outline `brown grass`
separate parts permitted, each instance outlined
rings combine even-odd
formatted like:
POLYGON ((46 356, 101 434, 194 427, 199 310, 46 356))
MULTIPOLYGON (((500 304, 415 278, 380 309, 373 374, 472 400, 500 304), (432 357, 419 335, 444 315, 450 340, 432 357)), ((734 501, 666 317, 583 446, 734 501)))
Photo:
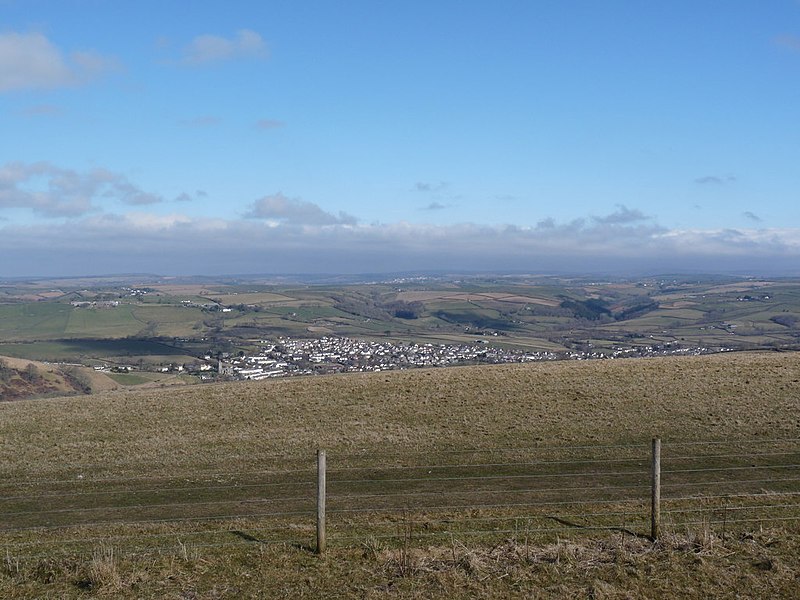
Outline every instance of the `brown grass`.
MULTIPOLYGON (((665 441, 800 438, 800 355, 791 352, 459 368, 199 386, 165 390, 122 391, 87 397, 0 404, 0 483, 35 479, 144 475, 234 471, 260 465, 292 466, 309 463, 316 446, 329 450, 329 462, 387 453, 412 453, 422 461, 446 451, 482 448, 644 443, 657 434, 665 441)), ((601 598, 701 596, 788 597, 796 584, 800 537, 796 528, 728 532, 726 541, 712 528, 670 529, 658 545, 618 534, 583 534, 558 541, 529 535, 465 537, 455 530, 448 541, 420 537, 400 542, 365 536, 360 543, 335 543, 324 559, 292 546, 267 546, 232 533, 261 525, 243 521, 218 528, 205 538, 188 534, 201 527, 169 524, 98 526, 0 536, 12 549, 0 570, 0 598, 79 597, 88 593, 110 597, 232 598, 237 597, 410 597, 586 597, 601 598), (100 541, 68 545, 65 540, 81 537, 100 541), (221 548, 206 544, 235 543, 221 548)), ((305 519, 289 524, 310 540, 314 535, 305 519)))
POLYGON ((127 390, 86 397, 0 404, 0 474, 56 473, 83 463, 106 463, 127 473, 205 464, 223 467, 239 464, 243 456, 257 462, 264 456, 279 454, 309 457, 318 446, 333 453, 406 448, 419 452, 480 447, 624 443, 645 443, 655 434, 666 440, 797 437, 800 431, 800 355, 793 353, 762 353, 679 358, 543 363, 522 365, 457 368, 274 380, 263 382, 194 386, 165 390, 127 390))
POLYGON ((444 545, 390 549, 377 545, 335 549, 321 558, 294 547, 252 545, 228 548, 175 547, 173 551, 145 555, 129 554, 102 546, 85 555, 17 560, 8 557, 0 567, 0 594, 4 599, 104 597, 109 598, 249 598, 295 597, 332 598, 587 598, 794 598, 800 570, 796 558, 800 553, 798 531, 768 529, 747 533, 725 542, 713 537, 700 542, 692 536, 674 535, 657 544, 615 536, 586 537, 543 543, 534 539, 506 538, 487 545, 455 539, 444 545))

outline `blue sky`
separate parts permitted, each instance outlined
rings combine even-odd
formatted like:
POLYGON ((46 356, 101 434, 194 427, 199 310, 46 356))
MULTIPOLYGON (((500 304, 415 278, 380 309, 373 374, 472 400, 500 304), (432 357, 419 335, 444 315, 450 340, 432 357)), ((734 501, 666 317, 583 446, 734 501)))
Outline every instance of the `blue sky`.
POLYGON ((67 275, 136 272, 191 274, 445 270, 616 273, 687 271, 799 274, 800 268, 800 4, 797 0, 660 2, 539 1, 327 2, 215 2, 63 0, 0 0, 0 276, 67 275))

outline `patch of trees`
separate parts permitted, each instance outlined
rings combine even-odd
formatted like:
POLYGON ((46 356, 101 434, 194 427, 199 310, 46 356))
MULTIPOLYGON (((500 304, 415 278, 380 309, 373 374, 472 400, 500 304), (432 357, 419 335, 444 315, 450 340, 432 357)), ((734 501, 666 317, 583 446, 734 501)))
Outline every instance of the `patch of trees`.
POLYGON ((635 318, 643 315, 659 308, 659 303, 654 300, 648 300, 623 309, 614 315, 615 320, 623 320, 635 318))
POLYGON ((604 317, 612 317, 611 311, 608 307, 608 303, 601 299, 592 298, 585 300, 576 300, 567 298, 560 303, 560 307, 570 310, 575 317, 593 321, 599 320, 604 317))
POLYGON ((569 317, 573 315, 571 311, 562 307, 536 304, 531 304, 508 313, 510 317, 524 320, 530 317, 569 317))
POLYGON ((798 321, 798 317, 792 314, 783 314, 781 315, 777 315, 770 318, 770 321, 788 328, 794 328, 798 321))
POLYGON ((355 296, 344 296, 332 295, 331 297, 334 301, 334 307, 340 311, 361 317, 370 318, 378 320, 384 320, 390 317, 389 313, 377 305, 373 300, 355 296))
POLYGON ((394 317, 407 320, 416 319, 421 315, 424 310, 424 306, 422 302, 418 301, 408 302, 400 300, 397 300, 390 303, 383 305, 383 308, 390 312, 394 317))
POLYGON ((67 383, 77 391, 86 394, 90 394, 92 390, 92 386, 90 377, 85 372, 78 368, 69 366, 61 369, 61 373, 67 383))
POLYGON ((0 359, 0 382, 4 383, 8 383, 12 379, 15 374, 15 370, 11 368, 8 364, 4 359, 0 359))
POLYGON ((41 373, 39 369, 32 363, 28 363, 26 367, 19 373, 22 379, 32 384, 37 384, 41 382, 43 378, 41 373))

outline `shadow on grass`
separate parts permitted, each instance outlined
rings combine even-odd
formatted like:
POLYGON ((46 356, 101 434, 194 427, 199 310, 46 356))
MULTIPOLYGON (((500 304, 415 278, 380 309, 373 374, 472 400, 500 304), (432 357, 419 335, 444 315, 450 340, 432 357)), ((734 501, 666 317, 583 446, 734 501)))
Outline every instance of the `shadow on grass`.
MULTIPOLYGON (((247 541, 265 545, 274 545, 275 541, 264 540, 242 531, 238 530, 231 530, 230 533, 235 536, 247 541)), ((316 549, 310 545, 294 541, 283 542, 285 545, 293 548, 311 553, 316 553, 316 549)))
MULTIPOLYGON (((617 531, 631 536, 637 538, 652 541, 654 540, 650 535, 639 533, 623 527, 618 527, 610 526, 610 527, 603 528, 609 531, 617 531)), ((548 516, 545 518, 551 519, 565 526, 577 528, 586 528, 587 526, 569 521, 555 516, 548 516)))

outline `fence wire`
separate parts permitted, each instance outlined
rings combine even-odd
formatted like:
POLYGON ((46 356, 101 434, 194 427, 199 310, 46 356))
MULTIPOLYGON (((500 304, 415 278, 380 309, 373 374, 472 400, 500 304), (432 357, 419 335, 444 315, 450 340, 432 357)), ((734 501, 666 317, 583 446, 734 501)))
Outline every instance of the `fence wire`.
MULTIPOLYGON (((328 454, 327 516, 331 542, 344 544, 372 537, 398 537, 386 529, 415 527, 415 537, 451 535, 498 536, 534 532, 545 535, 552 532, 624 530, 635 535, 647 535, 651 506, 650 444, 610 444, 370 453, 328 454)), ((147 551, 167 551, 161 541, 191 539, 196 547, 269 543, 312 545, 316 507, 315 469, 293 467, 309 463, 308 457, 274 455, 292 468, 249 468, 227 472, 213 470, 173 474, 161 473, 114 474, 114 465, 98 465, 99 476, 65 472, 54 478, 14 477, 0 482, 0 549, 14 555, 39 548, 69 548, 104 543, 147 546, 147 551), (236 542, 204 543, 219 537, 238 536, 236 542)), ((800 518, 800 438, 751 440, 667 441, 662 445, 661 496, 663 524, 672 528, 721 525, 728 529, 768 522, 791 524, 800 518)))

